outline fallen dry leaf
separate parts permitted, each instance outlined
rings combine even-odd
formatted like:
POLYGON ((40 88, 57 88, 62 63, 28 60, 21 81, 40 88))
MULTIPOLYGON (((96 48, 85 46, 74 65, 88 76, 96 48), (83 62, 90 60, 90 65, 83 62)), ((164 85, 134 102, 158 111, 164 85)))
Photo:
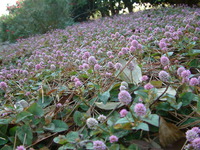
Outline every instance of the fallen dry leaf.
POLYGON ((166 122, 161 116, 160 118, 160 122, 159 133, 159 137, 160 143, 163 147, 167 147, 167 146, 172 144, 184 137, 185 137, 185 135, 182 131, 181 132, 177 126, 171 123, 166 122))

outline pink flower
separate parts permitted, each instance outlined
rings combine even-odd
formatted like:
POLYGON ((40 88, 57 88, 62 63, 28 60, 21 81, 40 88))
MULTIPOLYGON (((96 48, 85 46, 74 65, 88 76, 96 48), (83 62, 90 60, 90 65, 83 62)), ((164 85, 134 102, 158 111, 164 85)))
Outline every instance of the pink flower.
POLYGON ((191 130, 188 130, 186 133, 186 139, 190 142, 194 140, 194 139, 198 137, 198 135, 195 131, 191 130))
POLYGON ((88 59, 88 63, 91 65, 95 65, 97 62, 96 58, 94 56, 90 56, 88 59))
POLYGON ((144 84, 144 89, 149 90, 155 87, 150 83, 149 83, 145 85, 144 84))
POLYGON ((107 148, 105 144, 101 141, 97 140, 98 141, 93 141, 93 149, 96 150, 106 150, 107 148))
POLYGON ((4 90, 8 87, 6 82, 0 82, 0 88, 4 90))
POLYGON ((22 144, 21 146, 17 146, 16 150, 26 150, 26 149, 22 144))
POLYGON ((191 72, 189 70, 185 70, 181 72, 181 77, 186 78, 188 78, 191 74, 191 72))
POLYGON ((35 70, 38 70, 42 68, 43 67, 39 64, 38 64, 36 65, 35 66, 35 70))
POLYGON ((147 81, 149 79, 148 76, 145 75, 141 77, 142 82, 143 81, 147 81))
POLYGON ((170 75, 165 71, 160 71, 159 73, 159 77, 161 81, 165 82, 169 81, 170 77, 170 75))
POLYGON ((75 87, 79 87, 83 85, 83 83, 82 82, 78 80, 78 81, 75 82, 75 87))
POLYGON ((118 70, 122 69, 122 64, 120 63, 116 63, 114 67, 115 67, 116 70, 118 70))
POLYGON ((124 90, 123 90, 119 92, 121 93, 118 94, 118 98, 121 103, 125 105, 128 105, 132 100, 132 98, 130 94, 128 94, 130 93, 124 90))
POLYGON ((191 78, 189 82, 190 87, 191 86, 195 86, 199 84, 199 82, 197 78, 191 78))
POLYGON ((113 135, 109 137, 110 143, 113 143, 118 141, 118 137, 114 135, 113 135))
POLYGON ((100 64, 95 64, 94 67, 95 72, 96 71, 100 70, 102 66, 98 65, 100 64))
POLYGON ((167 58, 169 57, 163 56, 162 56, 160 60, 161 64, 164 66, 168 66, 170 63, 169 59, 167 58))
POLYGON ((120 117, 122 117, 122 118, 126 116, 128 113, 129 112, 125 109, 122 109, 120 112, 120 117))
POLYGON ((193 146, 195 150, 200 150, 200 137, 197 138, 192 141, 192 146, 193 146))
POLYGON ((138 116, 142 116, 146 115, 146 107, 143 105, 145 104, 139 103, 134 106, 134 111, 138 116))

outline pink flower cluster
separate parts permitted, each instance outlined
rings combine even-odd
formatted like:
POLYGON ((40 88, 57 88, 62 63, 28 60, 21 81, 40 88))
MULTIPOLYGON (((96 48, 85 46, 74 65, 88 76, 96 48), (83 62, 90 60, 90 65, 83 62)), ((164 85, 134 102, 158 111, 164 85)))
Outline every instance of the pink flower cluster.
POLYGON ((195 150, 199 150, 200 148, 200 128, 198 127, 193 127, 192 129, 187 131, 186 134, 186 138, 189 143, 190 144, 186 145, 187 148, 195 150))

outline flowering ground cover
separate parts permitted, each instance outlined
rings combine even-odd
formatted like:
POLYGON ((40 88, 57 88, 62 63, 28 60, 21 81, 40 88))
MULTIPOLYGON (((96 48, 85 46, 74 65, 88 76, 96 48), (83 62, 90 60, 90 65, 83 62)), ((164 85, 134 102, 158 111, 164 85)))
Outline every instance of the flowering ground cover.
POLYGON ((167 148, 200 150, 200 144, 200 96, 200 41, 200 9, 180 6, 141 11, 130 14, 104 18, 67 27, 65 30, 58 30, 45 34, 19 40, 16 44, 0 51, 0 61, 1 65, 0 78, 0 143, 2 150, 17 149, 38 149, 42 148, 63 150, 68 149, 120 150, 133 149, 163 149, 167 148), (182 139, 183 143, 177 145, 177 142, 182 139))

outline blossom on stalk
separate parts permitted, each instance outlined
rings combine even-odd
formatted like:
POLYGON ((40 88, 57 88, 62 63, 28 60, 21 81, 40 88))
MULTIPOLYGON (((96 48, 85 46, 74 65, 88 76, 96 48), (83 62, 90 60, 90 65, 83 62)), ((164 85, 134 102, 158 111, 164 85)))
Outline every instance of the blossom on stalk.
POLYGON ((104 142, 97 140, 98 141, 93 141, 93 149, 96 150, 106 150, 107 148, 105 144, 104 143, 104 142))
POLYGON ((134 106, 134 111, 137 115, 138 116, 142 116, 146 115, 146 107, 143 105, 145 104, 139 103, 134 106))
POLYGON ((96 129, 97 125, 98 125, 98 121, 94 118, 88 118, 86 121, 86 123, 89 129, 96 129))
POLYGON ((118 95, 118 98, 121 103, 125 105, 128 105, 132 100, 132 98, 129 92, 125 90, 123 90, 121 91, 120 92, 118 95))

